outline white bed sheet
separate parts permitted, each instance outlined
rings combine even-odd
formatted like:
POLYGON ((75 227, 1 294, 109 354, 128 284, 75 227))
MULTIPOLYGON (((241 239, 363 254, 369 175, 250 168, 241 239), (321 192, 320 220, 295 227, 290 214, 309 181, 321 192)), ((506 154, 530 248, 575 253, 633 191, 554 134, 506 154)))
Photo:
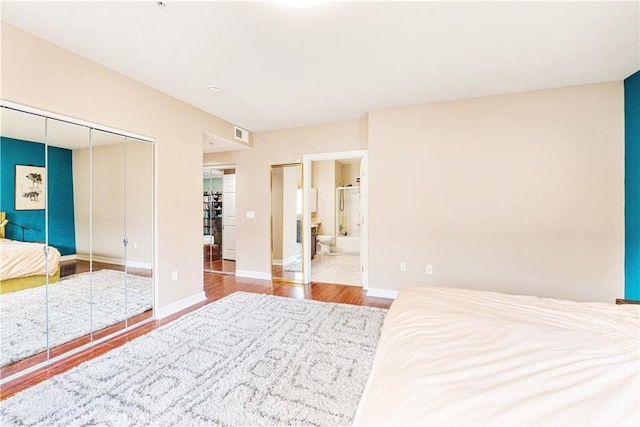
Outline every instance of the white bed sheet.
POLYGON ((355 418, 357 425, 640 425, 640 306, 590 303, 449 288, 408 288, 400 291, 387 316, 371 373, 355 418))
POLYGON ((56 248, 49 246, 49 251, 46 264, 42 243, 22 242, 2 238, 0 241, 0 280, 37 275, 51 275, 55 273, 58 268, 60 257, 60 253, 56 248))

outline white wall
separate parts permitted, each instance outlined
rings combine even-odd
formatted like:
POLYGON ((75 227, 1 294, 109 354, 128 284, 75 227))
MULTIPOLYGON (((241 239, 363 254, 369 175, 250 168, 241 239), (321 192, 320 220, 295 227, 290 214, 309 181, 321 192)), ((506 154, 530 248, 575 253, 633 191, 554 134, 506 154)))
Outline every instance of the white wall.
POLYGON ((369 113, 370 223, 370 287, 396 290, 413 285, 452 286, 574 299, 612 302, 623 295, 623 230, 624 209, 623 134, 623 87, 621 81, 376 111, 369 113), (425 264, 433 264, 433 276, 425 275, 425 264), (407 272, 399 272, 400 261, 407 262, 407 272))

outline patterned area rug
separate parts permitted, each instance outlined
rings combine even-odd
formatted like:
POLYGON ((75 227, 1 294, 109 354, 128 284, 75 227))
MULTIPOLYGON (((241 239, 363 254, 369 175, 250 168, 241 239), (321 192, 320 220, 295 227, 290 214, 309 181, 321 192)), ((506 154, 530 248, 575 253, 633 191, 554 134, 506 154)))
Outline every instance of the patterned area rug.
POLYGON ((190 426, 201 425, 350 425, 370 371, 386 310, 238 292, 178 319, 102 356, 35 386, 0 403, 0 419, 3 425, 96 425, 113 426, 144 425, 190 426))
MULTIPOLYGON (((59 282, 49 286, 49 344, 53 347, 89 334, 92 326, 95 331, 120 322, 129 317, 142 313, 151 308, 153 303, 153 283, 151 279, 111 270, 99 270, 92 273, 83 273, 62 278, 59 282), (127 290, 125 299, 125 278, 127 283, 127 290)), ((46 350, 46 286, 38 287, 0 295, 0 366, 4 366, 46 350)))

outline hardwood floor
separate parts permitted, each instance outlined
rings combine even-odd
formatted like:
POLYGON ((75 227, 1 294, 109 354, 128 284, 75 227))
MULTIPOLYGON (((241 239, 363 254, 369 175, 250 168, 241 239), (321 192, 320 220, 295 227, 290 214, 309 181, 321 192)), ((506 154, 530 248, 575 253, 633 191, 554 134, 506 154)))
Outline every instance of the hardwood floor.
POLYGON ((204 270, 207 271, 212 272, 235 273, 236 267, 236 262, 232 260, 228 260, 219 258, 215 260, 206 260, 205 258, 204 265, 204 270))
POLYGON ((241 291, 275 295, 299 299, 310 299, 320 301, 387 308, 391 306, 391 299, 367 297, 361 287, 316 283, 308 285, 294 285, 255 279, 238 278, 234 276, 205 272, 204 279, 205 301, 161 320, 152 321, 95 346, 2 385, 0 391, 0 400, 5 399, 27 388, 103 354, 178 318, 187 313, 237 291, 241 291))

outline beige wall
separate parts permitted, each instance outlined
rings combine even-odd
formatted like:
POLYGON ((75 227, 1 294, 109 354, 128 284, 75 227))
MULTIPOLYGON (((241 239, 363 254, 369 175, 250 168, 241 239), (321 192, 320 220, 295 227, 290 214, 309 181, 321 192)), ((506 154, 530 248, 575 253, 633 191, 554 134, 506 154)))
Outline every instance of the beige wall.
POLYGON ((283 207, 284 193, 283 168, 275 168, 271 170, 271 207, 272 229, 273 236, 272 241, 272 259, 276 265, 281 265, 283 257, 283 207))
POLYGON ((292 162, 306 154, 369 148, 369 288, 395 290, 414 285, 453 286, 584 300, 610 301, 623 295, 623 113, 622 82, 606 83, 375 111, 365 119, 254 134, 254 150, 204 155, 205 163, 236 163, 238 176, 238 270, 269 272, 269 213, 268 166, 272 164, 292 162), (432 264, 435 272, 430 277, 425 274, 425 264, 432 264), (244 218, 244 211, 256 211, 256 220, 244 218), (407 262, 407 272, 399 272, 400 261, 407 262))
POLYGON ((158 265, 159 303, 161 307, 199 293, 203 289, 202 238, 202 145, 203 131, 233 140, 233 125, 142 84, 2 22, 1 97, 6 100, 149 136, 156 138, 155 161, 158 265), (172 270, 179 270, 179 281, 171 282, 172 270))
POLYGON ((269 182, 270 165, 295 162, 305 154, 367 149, 367 119, 363 118, 354 120, 304 127, 257 133, 253 135, 254 149, 222 153, 206 153, 203 158, 204 164, 236 164, 237 200, 236 206, 238 212, 236 230, 237 270, 241 275, 247 272, 270 274, 270 212, 269 208, 270 194, 269 182), (246 219, 245 211, 255 211, 255 219, 246 219))
POLYGON ((297 246, 296 242, 297 232, 297 182, 301 179, 300 168, 296 167, 285 167, 283 171, 283 241, 282 260, 289 263, 295 257, 297 246))
MULTIPOLYGON (((615 82, 370 112, 368 118, 254 134, 252 150, 204 155, 204 163, 235 163, 237 167, 237 270, 269 274, 269 165, 297 161, 304 154, 369 149, 370 207, 369 242, 370 288, 397 289, 411 285, 445 285, 591 300, 610 300, 623 295, 623 113, 622 82, 615 82), (435 274, 426 277, 423 266, 433 264, 435 274), (407 273, 398 272, 398 262, 407 261, 407 273), (246 219, 244 212, 255 211, 255 219, 246 219)), ((160 307, 202 291, 201 229, 202 137, 204 131, 233 140, 233 125, 2 22, 2 65, 1 98, 156 138, 156 191, 159 298, 160 307), (171 270, 180 270, 180 281, 170 282, 171 270)))
POLYGON ((369 243, 370 287, 396 290, 411 285, 452 286, 583 300, 611 301, 623 295, 623 91, 622 82, 614 82, 377 111, 369 113, 369 141, 370 201, 369 243), (425 275, 425 264, 433 264, 433 276, 425 275), (400 261, 407 262, 407 272, 399 272, 400 261))
POLYGON ((359 163, 355 164, 341 164, 342 174, 342 179, 338 186, 346 186, 351 185, 355 186, 358 185, 357 180, 360 174, 360 164, 359 163))

